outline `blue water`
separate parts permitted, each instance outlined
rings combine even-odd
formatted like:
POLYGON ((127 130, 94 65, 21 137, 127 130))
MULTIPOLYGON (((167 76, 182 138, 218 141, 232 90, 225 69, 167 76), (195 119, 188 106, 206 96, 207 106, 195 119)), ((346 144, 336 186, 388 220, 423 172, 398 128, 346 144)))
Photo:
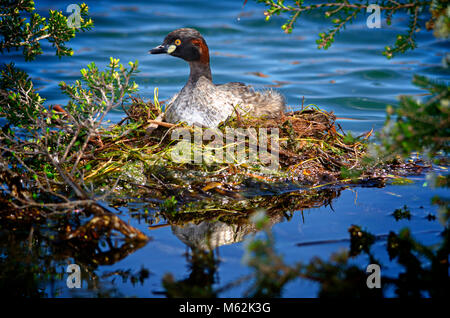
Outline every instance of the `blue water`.
MULTIPOLYGON (((78 35, 69 44, 74 50, 74 56, 58 59, 48 44, 43 45, 44 54, 31 63, 24 63, 19 52, 2 56, 5 61, 12 60, 31 75, 42 96, 51 104, 65 104, 68 100, 58 89, 59 81, 71 83, 80 77, 79 70, 93 61, 100 67, 106 66, 111 56, 120 59, 125 64, 129 61, 139 60, 140 70, 136 80, 140 87, 139 94, 145 98, 153 98, 154 89, 158 87, 160 100, 168 98, 181 89, 187 78, 189 70, 185 62, 165 55, 149 55, 148 50, 160 44, 167 33, 179 27, 196 27, 204 36, 210 49, 213 78, 215 82, 241 81, 260 89, 275 88, 283 94, 292 109, 299 109, 303 96, 306 104, 315 104, 336 114, 342 127, 357 134, 381 128, 384 122, 386 104, 396 105, 398 96, 404 94, 419 96, 425 92, 411 84, 412 74, 421 74, 448 81, 450 73, 442 67, 441 61, 449 46, 444 40, 437 40, 428 32, 420 32, 417 36, 419 48, 390 60, 381 55, 384 46, 393 43, 397 34, 405 32, 407 23, 402 16, 395 18, 389 27, 383 22, 381 29, 367 29, 364 16, 356 21, 336 37, 336 41, 329 50, 318 50, 315 43, 319 32, 326 31, 328 24, 320 15, 302 16, 292 34, 284 34, 280 28, 286 17, 272 17, 267 23, 263 18, 264 5, 240 0, 214 1, 109 1, 87 1, 95 25, 92 30, 78 35)), ((273 226, 277 249, 288 262, 307 261, 316 256, 327 258, 334 252, 349 246, 348 242, 298 247, 297 243, 313 241, 348 238, 347 228, 355 223, 375 234, 385 234, 408 225, 423 241, 431 244, 437 240, 437 231, 441 229, 438 221, 426 221, 425 216, 430 213, 436 216, 436 207, 430 204, 431 197, 444 192, 424 187, 424 176, 416 176, 412 185, 346 189, 328 206, 296 212, 289 221, 285 219, 273 226), (413 215, 410 221, 395 221, 390 213, 407 204, 413 215)), ((176 279, 184 279, 190 274, 185 254, 189 249, 185 243, 173 233, 178 229, 170 226, 149 230, 148 224, 131 219, 131 223, 153 238, 147 245, 113 265, 99 267, 96 271, 97 276, 120 269, 130 269, 133 273, 144 267, 150 269, 150 275, 143 285, 124 282, 119 278, 111 284, 111 278, 103 279, 97 289, 84 287, 80 292, 67 289, 64 281, 56 282, 61 296, 91 296, 114 287, 115 294, 124 296, 161 297, 163 274, 172 273, 176 279)), ((218 278, 214 286, 221 286, 248 273, 250 269, 242 262, 245 244, 245 240, 218 247, 215 252, 220 262, 216 274, 218 278)), ((287 285, 283 293, 283 297, 315 297, 319 287, 312 282, 297 281, 287 285)), ((46 17, 49 9, 66 11, 68 1, 37 1, 38 12, 46 17)), ((220 294, 224 297, 240 297, 247 286, 245 284, 220 294)), ((387 259, 383 240, 374 245, 383 259, 387 259)), ((357 257, 353 261, 364 269, 368 265, 366 257, 357 257)), ((125 115, 118 109, 109 116, 112 121, 118 121, 125 115)), ((393 273, 400 270, 393 265, 387 269, 393 273)))

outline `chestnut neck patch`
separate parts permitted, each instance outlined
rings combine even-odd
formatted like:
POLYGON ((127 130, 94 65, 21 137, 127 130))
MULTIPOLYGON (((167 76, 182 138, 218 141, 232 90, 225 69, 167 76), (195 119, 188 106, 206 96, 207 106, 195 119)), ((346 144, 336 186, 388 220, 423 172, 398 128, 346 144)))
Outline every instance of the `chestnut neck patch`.
POLYGON ((191 42, 196 46, 199 48, 200 56, 200 62, 205 64, 209 64, 210 57, 209 56, 209 51, 208 47, 205 42, 201 39, 193 39, 191 42))

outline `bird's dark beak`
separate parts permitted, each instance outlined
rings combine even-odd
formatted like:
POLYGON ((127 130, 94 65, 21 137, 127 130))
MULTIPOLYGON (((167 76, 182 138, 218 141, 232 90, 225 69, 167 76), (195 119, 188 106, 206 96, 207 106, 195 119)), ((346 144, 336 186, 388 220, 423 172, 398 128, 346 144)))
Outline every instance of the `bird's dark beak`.
POLYGON ((149 51, 150 54, 158 54, 167 53, 167 45, 161 44, 163 45, 160 45, 154 48, 149 51))

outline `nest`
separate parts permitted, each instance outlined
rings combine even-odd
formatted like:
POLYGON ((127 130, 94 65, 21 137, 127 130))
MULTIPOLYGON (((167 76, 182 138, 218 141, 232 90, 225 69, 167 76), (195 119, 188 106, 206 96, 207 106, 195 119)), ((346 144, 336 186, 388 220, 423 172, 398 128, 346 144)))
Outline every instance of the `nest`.
MULTIPOLYGON (((362 183, 379 184, 392 177, 409 173, 420 173, 424 167, 417 162, 391 162, 387 164, 370 166, 365 162, 371 131, 358 137, 354 137, 345 133, 336 121, 334 114, 312 106, 306 107, 299 111, 289 112, 275 119, 257 118, 242 116, 238 113, 217 129, 224 133, 227 128, 277 128, 279 133, 277 152, 279 159, 279 165, 276 173, 267 173, 263 164, 259 162, 190 162, 175 162, 171 156, 178 142, 170 138, 172 132, 176 129, 182 128, 194 133, 195 128, 181 124, 163 123, 160 105, 135 98, 127 111, 128 117, 121 122, 108 129, 108 133, 102 136, 102 147, 93 147, 91 159, 84 162, 94 167, 87 177, 91 182, 104 183, 113 177, 122 179, 120 191, 161 200, 173 196, 185 203, 213 197, 220 201, 225 197, 241 199, 251 193, 258 194, 283 192, 279 188, 293 186, 304 189, 315 189, 327 186, 338 186, 354 183, 362 183)), ((192 151, 204 151, 208 146, 208 141, 198 146, 191 140, 192 151)), ((244 149, 248 154, 250 144, 247 139, 244 149)), ((268 151, 274 146, 269 142, 268 151)))

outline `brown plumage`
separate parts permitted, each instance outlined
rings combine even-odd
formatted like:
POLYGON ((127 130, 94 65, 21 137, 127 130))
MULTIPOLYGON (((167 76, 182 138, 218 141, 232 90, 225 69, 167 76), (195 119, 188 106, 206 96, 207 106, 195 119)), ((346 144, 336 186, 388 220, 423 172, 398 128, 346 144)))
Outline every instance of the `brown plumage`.
POLYGON ((188 81, 181 91, 172 98, 167 104, 165 116, 166 121, 174 123, 183 121, 191 125, 193 124, 206 127, 215 127, 237 112, 243 115, 249 113, 253 116, 273 118, 281 115, 285 108, 285 104, 283 96, 272 90, 256 91, 243 83, 235 82, 217 85, 212 82, 209 58, 209 50, 206 42, 198 31, 190 28, 181 28, 168 34, 161 45, 151 50, 152 54, 166 53, 186 60, 190 66, 190 73, 188 81))

